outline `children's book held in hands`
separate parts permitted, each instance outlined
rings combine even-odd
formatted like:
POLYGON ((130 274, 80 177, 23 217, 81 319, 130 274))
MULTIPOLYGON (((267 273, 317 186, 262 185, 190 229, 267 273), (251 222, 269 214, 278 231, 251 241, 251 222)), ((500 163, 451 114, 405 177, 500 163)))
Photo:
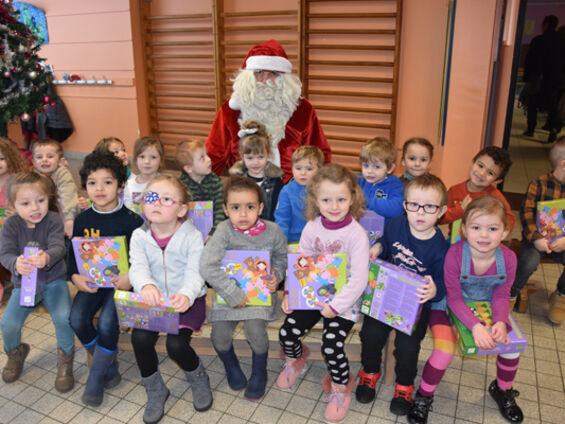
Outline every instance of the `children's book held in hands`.
POLYGON ((564 214, 565 208, 565 199, 556 199, 558 200, 544 201, 537 202, 537 210, 536 219, 538 232, 543 236, 548 239, 550 243, 565 235, 565 218, 564 214))
POLYGON ((382 237, 384 232, 385 218, 382 216, 371 210, 365 210, 363 215, 358 221, 368 234, 369 239, 369 243, 371 246, 376 243, 377 240, 382 237))
POLYGON ((322 310, 321 306, 316 306, 316 303, 329 303, 340 291, 347 281, 347 255, 344 253, 327 253, 316 255, 308 255, 297 253, 288 253, 287 286, 289 294, 289 308, 293 310, 322 310))
POLYGON ((120 275, 128 272, 129 268, 125 236, 118 236, 114 237, 107 237, 89 238, 73 237, 72 242, 77 267, 79 274, 87 277, 95 283, 88 283, 89 287, 108 288, 112 288, 115 286, 110 282, 120 275))
POLYGON ((380 259, 376 259, 370 263, 369 274, 369 283, 363 295, 360 311, 408 335, 412 334, 420 316, 422 304, 418 303, 417 289, 428 283, 426 278, 420 275, 380 259))
POLYGON ((3 224, 6 218, 6 214, 7 208, 0 208, 0 231, 1 229, 3 224))
POLYGON ((452 224, 451 231, 450 244, 452 245, 461 240, 461 231, 462 219, 456 219, 452 224))
POLYGON ((116 290, 114 296, 115 305, 120 325, 124 327, 141 329, 172 334, 178 334, 179 328, 179 313, 174 311, 175 305, 170 298, 161 297, 159 306, 152 307, 147 304, 143 303, 142 296, 138 293, 126 291, 116 290))
MULTIPOLYGON (((455 315, 451 310, 448 310, 448 315, 453 324, 457 329, 459 335, 458 342, 464 356, 495 354, 522 352, 525 350, 527 343, 526 339, 510 313, 509 320, 513 329, 508 334, 510 341, 508 345, 497 343, 494 349, 483 349, 476 346, 471 330, 464 325, 455 315)), ((489 302, 485 301, 479 302, 465 302, 471 310, 480 320, 484 322, 489 331, 492 327, 492 311, 489 302)))
POLYGON ((213 201, 196 201, 194 202, 189 202, 188 207, 188 216, 194 225, 202 234, 205 241, 213 225, 213 201))
MULTIPOLYGON (((38 277, 38 271, 37 267, 33 267, 33 270, 30 274, 22 275, 21 281, 20 300, 20 306, 34 307, 41 300, 40 291, 38 285, 39 284, 38 277)), ((38 247, 25 247, 23 254, 26 259, 38 253, 39 249, 38 247)))
MULTIPOLYGON (((249 300, 245 305, 252 306, 272 306, 272 301, 271 294, 267 287, 267 281, 271 279, 270 252, 266 251, 238 250, 227 250, 222 262, 222 269, 233 283, 237 285, 246 293, 249 300)), ((216 302, 219 304, 226 304, 225 300, 218 294, 216 294, 216 302)))

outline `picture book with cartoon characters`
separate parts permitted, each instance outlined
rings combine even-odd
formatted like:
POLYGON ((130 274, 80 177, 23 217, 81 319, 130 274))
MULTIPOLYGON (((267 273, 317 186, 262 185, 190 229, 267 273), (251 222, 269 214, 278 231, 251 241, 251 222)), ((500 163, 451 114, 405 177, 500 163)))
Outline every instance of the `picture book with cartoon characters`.
POLYGON ((536 219, 538 232, 543 236, 548 239, 550 243, 565 235, 565 217, 564 213, 565 209, 565 199, 556 199, 558 200, 544 201, 537 202, 537 210, 536 219))
POLYGON ((383 260, 377 259, 370 263, 369 274, 369 283, 363 295, 360 311, 408 335, 412 334, 421 312, 422 305, 418 303, 419 299, 416 295, 418 288, 428 282, 424 277, 383 260))
POLYGON ((202 233, 204 241, 206 239, 213 225, 213 201, 196 201, 194 202, 189 202, 188 207, 188 217, 192 222, 197 229, 202 233))
POLYGON ((125 236, 117 236, 115 237, 105 237, 91 238, 73 237, 72 242, 76 262, 79 273, 91 279, 95 283, 88 283, 89 287, 110 288, 114 287, 111 281, 115 279, 118 275, 128 272, 129 268, 125 236))
MULTIPOLYGON (((483 349, 476 346, 471 330, 464 325, 455 315, 452 311, 448 309, 448 315, 454 326, 456 327, 459 334, 458 343, 462 351, 463 355, 467 356, 476 355, 499 354, 506 353, 523 352, 527 346, 527 341, 511 314, 508 314, 512 329, 508 334, 510 341, 508 345, 497 343, 495 349, 483 349)), ((492 329, 492 311, 489 302, 485 301, 479 302, 466 302, 473 313, 483 322, 488 329, 492 329)))
POLYGON ((461 240, 461 231, 462 219, 456 219, 452 224, 450 240, 450 244, 454 244, 459 241, 461 240))
POLYGON ((377 240, 383 235, 385 222, 385 218, 382 216, 371 210, 365 210, 363 215, 358 221, 368 234, 370 247, 371 246, 376 243, 377 240))
MULTIPOLYGON (((270 251, 236 250, 227 250, 222 262, 222 269, 233 283, 239 286, 247 295, 249 302, 245 305, 254 306, 272 306, 272 301, 271 294, 268 289, 266 283, 271 277, 270 258, 270 251)), ((216 294, 216 302, 219 304, 227 304, 220 295, 216 294)))
POLYGON ((1 229, 3 224, 6 218, 6 214, 7 208, 0 208, 0 231, 1 229))
POLYGON ((138 293, 120 290, 116 290, 114 296, 117 314, 119 320, 120 326, 124 327, 141 329, 172 334, 178 334, 179 317, 179 313, 174 310, 175 305, 171 299, 163 297, 160 298, 160 305, 155 308, 143 303, 142 296, 138 293))
MULTIPOLYGON (((33 266, 33 270, 30 274, 22 275, 21 281, 20 300, 20 306, 34 307, 41 300, 39 287, 38 286, 38 269, 33 266)), ((39 249, 38 247, 33 247, 25 246, 23 254, 26 259, 38 253, 39 249)))
POLYGON ((347 281, 347 257, 346 253, 327 253, 316 255, 307 255, 299 253, 288 253, 287 286, 289 293, 289 308, 293 310, 322 310, 321 306, 316 306, 316 303, 328 303, 338 294, 347 281))

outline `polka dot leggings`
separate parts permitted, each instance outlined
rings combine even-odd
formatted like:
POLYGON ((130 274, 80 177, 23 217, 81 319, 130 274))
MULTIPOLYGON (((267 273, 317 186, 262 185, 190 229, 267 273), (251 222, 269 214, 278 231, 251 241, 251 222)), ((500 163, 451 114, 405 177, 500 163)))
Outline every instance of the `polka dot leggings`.
POLYGON ((353 326, 354 322, 338 317, 332 319, 324 318, 317 309, 313 311, 309 310, 306 311, 301 310, 294 311, 286 317, 285 321, 279 332, 279 342, 286 356, 290 358, 299 358, 302 354, 302 346, 301 339, 322 317, 323 319, 322 354, 324 358, 329 372, 334 383, 344 385, 348 383, 350 370, 348 360, 345 354, 344 349, 345 339, 353 326))

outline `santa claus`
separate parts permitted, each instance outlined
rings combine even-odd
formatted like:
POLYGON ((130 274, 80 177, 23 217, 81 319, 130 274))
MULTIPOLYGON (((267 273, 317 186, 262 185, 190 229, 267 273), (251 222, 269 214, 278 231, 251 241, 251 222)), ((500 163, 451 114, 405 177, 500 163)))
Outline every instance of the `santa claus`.
POLYGON ((230 166, 239 159, 238 149, 240 125, 248 119, 257 120, 265 125, 270 136, 273 154, 270 160, 284 171, 283 181, 286 183, 292 177, 291 160, 292 153, 301 145, 314 145, 321 149, 324 154, 326 163, 331 162, 331 151, 314 109, 310 102, 301 96, 301 83, 297 76, 292 73, 292 65, 281 45, 274 39, 251 48, 234 80, 232 96, 221 107, 215 119, 206 142, 206 147, 212 162, 213 171, 220 176, 226 166, 230 166))

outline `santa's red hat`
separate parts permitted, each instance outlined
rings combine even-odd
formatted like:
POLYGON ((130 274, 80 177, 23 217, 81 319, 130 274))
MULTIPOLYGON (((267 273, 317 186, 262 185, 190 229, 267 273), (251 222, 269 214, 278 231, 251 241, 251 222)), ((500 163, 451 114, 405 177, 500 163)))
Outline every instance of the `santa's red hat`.
POLYGON ((269 41, 253 46, 249 51, 242 65, 242 69, 251 70, 265 70, 286 73, 290 73, 292 70, 292 65, 287 56, 281 44, 274 40, 269 40, 269 41))

